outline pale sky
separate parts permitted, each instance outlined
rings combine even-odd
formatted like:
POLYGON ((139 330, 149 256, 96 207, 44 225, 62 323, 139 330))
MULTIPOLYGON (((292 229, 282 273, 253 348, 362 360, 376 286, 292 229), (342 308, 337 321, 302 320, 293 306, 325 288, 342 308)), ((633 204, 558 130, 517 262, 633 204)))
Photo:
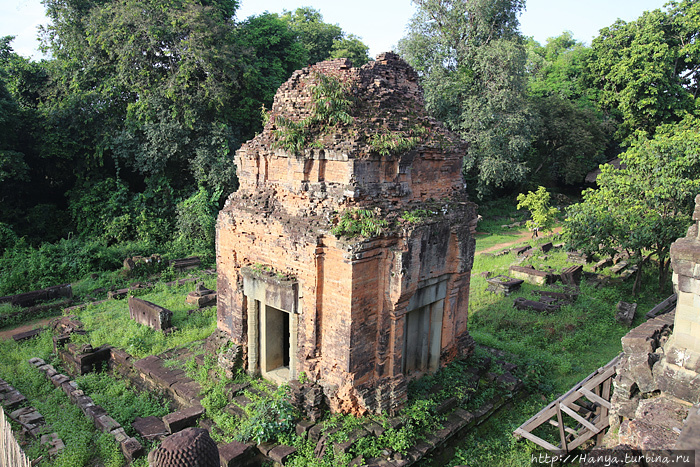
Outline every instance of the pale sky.
MULTIPOLYGON (((370 48, 370 57, 391 50, 405 34, 405 28, 416 9, 410 0, 355 0, 348 2, 333 0, 242 0, 236 16, 239 21, 261 12, 281 13, 284 9, 293 10, 301 6, 310 6, 320 11, 326 23, 337 24, 346 32, 359 36, 370 48)), ((520 18, 521 30, 525 36, 532 36, 543 45, 547 38, 560 35, 565 30, 571 31, 576 39, 589 44, 601 28, 611 25, 618 18, 628 21, 636 19, 643 11, 661 8, 667 0, 530 0, 526 1, 526 10, 520 18)), ((18 54, 40 60, 41 56, 37 49, 37 26, 49 22, 44 15, 44 9, 39 0, 0 0, 0 36, 11 35, 17 36, 11 45, 18 54)))

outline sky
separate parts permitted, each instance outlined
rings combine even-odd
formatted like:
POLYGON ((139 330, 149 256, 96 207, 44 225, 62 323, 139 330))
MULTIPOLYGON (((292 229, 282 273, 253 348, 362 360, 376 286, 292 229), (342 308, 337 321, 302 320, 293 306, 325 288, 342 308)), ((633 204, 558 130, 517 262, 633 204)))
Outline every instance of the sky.
MULTIPOLYGON (((392 50, 403 36, 410 19, 415 12, 415 7, 410 0, 356 0, 345 2, 334 0, 241 0, 241 5, 236 15, 238 20, 265 12, 280 13, 284 10, 293 10, 302 6, 310 6, 320 11, 326 23, 337 24, 346 32, 360 37, 370 48, 370 56, 374 57, 379 53, 392 50)), ((643 11, 661 8, 667 0, 540 0, 526 0, 526 11, 520 16, 521 30, 525 36, 531 36, 544 45, 547 38, 557 36, 567 30, 573 33, 574 38, 589 45, 600 29, 614 23, 619 18, 629 22, 638 18, 643 11)), ((37 26, 49 22, 44 14, 44 9, 39 0, 0 0, 0 36, 17 35, 11 46, 18 54, 37 60, 43 58, 37 47, 37 26)))

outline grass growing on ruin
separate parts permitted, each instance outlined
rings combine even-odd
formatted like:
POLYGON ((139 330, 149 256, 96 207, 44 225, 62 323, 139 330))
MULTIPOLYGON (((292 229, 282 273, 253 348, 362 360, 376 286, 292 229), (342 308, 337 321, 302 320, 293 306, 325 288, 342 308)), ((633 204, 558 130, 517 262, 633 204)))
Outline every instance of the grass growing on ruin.
MULTIPOLYGON (((78 407, 69 401, 62 389, 54 387, 46 378, 44 374, 28 363, 29 358, 40 357, 60 369, 59 363, 52 359, 52 334, 45 332, 35 339, 19 343, 12 341, 0 341, 0 376, 16 388, 28 399, 28 403, 37 409, 45 418, 46 424, 51 426, 51 432, 56 432, 66 445, 64 451, 55 459, 49 460, 47 448, 40 445, 37 440, 29 440, 23 449, 32 460, 43 456, 43 460, 36 465, 41 466, 74 467, 93 465, 100 465, 108 467, 120 467, 126 463, 112 436, 97 432, 92 424, 83 414, 78 407)), ((143 467, 148 464, 135 464, 143 467)))
MULTIPOLYGON (((667 296, 658 292, 657 279, 652 273, 652 268, 647 268, 642 278, 644 284, 648 284, 636 298, 631 293, 633 279, 598 289, 582 281, 578 301, 549 314, 515 309, 512 304, 516 297, 532 298, 533 291, 542 287, 524 283, 520 291, 507 297, 486 292, 487 281, 480 273, 488 271, 494 274, 508 274, 508 267, 519 259, 512 253, 499 257, 476 254, 470 287, 469 324, 470 333, 477 343, 505 351, 512 355, 513 362, 525 369, 524 379, 529 395, 496 414, 479 429, 467 435, 449 465, 467 464, 473 467, 498 465, 531 466, 530 454, 540 450, 531 442, 523 440, 517 441, 511 432, 557 397, 621 352, 620 338, 631 329, 615 322, 616 305, 619 300, 639 303, 633 328, 645 320, 645 313, 667 296)), ((550 251, 545 259, 538 253, 521 263, 541 270, 550 265, 556 272, 569 265, 564 251, 550 251)), ((484 249, 488 244, 477 238, 477 251, 484 249)), ((528 241, 531 244, 543 243, 548 240, 528 241)), ((583 269, 591 271, 591 265, 585 265, 583 269)), ((556 290, 556 285, 546 289, 556 290)))
MULTIPOLYGON (((52 332, 46 331, 37 338, 19 343, 10 340, 0 342, 0 376, 18 389, 41 414, 67 446, 62 454, 49 462, 46 448, 34 441, 22 447, 31 459, 45 456, 38 466, 46 465, 72 467, 95 466, 119 467, 125 465, 125 460, 112 436, 99 433, 76 405, 72 404, 62 390, 53 386, 28 360, 33 357, 41 357, 62 372, 61 363, 53 354, 52 332)), ((160 283, 150 290, 136 291, 139 297, 164 306, 174 312, 173 323, 179 330, 166 336, 162 333, 130 321, 127 300, 110 300, 104 303, 89 306, 74 315, 84 323, 87 336, 73 335, 72 340, 77 343, 90 343, 95 347, 106 343, 124 349, 137 358, 160 353, 168 349, 189 344, 209 336, 216 328, 216 309, 195 310, 184 302, 186 294, 195 288, 194 282, 181 286, 171 288, 160 283)), ((104 373, 96 373, 75 378, 79 386, 125 428, 130 435, 135 435, 130 425, 137 416, 162 416, 170 412, 169 404, 164 400, 149 393, 141 393, 132 388, 129 382, 104 373)), ((215 288, 216 276, 207 276, 205 286, 215 288)), ((143 467, 148 463, 144 457, 132 465, 143 467)), ((140 440, 149 450, 153 445, 140 440)))
MULTIPOLYGON (((159 283, 153 289, 133 291, 133 295, 164 307, 173 312, 172 325, 178 329, 168 334, 153 330, 130 319, 127 299, 111 300, 103 303, 91 305, 75 314, 85 326, 88 333, 84 336, 74 336, 73 341, 79 343, 89 343, 94 347, 107 344, 123 349, 136 358, 142 358, 149 355, 159 354, 169 349, 204 339, 216 330, 216 311, 214 307, 198 310, 191 305, 185 303, 186 294, 194 290, 197 285, 193 282, 180 286, 168 287, 163 283, 159 283)), ((204 280, 205 287, 216 289, 216 276, 207 276, 204 280)))

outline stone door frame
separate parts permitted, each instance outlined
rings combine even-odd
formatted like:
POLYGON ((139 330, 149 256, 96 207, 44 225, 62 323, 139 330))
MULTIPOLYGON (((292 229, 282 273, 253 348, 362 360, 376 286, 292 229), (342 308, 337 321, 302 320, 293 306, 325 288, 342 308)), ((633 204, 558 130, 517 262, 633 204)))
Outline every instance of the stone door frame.
POLYGON ((242 268, 241 273, 243 280, 243 290, 247 303, 248 374, 258 374, 277 383, 284 382, 268 374, 266 367, 266 338, 267 334, 266 325, 268 308, 273 308, 288 315, 289 323, 289 373, 288 380, 296 379, 297 375, 298 328, 300 308, 298 296, 299 286, 297 281, 281 280, 259 273, 251 268, 242 268))

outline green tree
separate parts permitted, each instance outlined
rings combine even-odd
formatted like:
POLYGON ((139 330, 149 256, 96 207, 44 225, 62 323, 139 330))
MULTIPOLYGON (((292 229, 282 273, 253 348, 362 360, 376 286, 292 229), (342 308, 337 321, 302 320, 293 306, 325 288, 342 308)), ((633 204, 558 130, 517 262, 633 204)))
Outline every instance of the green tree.
POLYGON ((591 107, 595 106, 598 90, 592 86, 588 63, 592 54, 592 49, 574 39, 571 32, 566 31, 559 36, 548 38, 544 46, 530 38, 526 43, 528 54, 528 86, 530 95, 538 97, 548 97, 554 95, 576 102, 582 106, 591 107))
POLYGON ((324 23, 322 14, 316 9, 309 7, 300 7, 293 12, 285 11, 281 18, 288 23, 292 31, 297 35, 298 39, 307 52, 307 64, 313 64, 330 58, 334 43, 342 39, 343 33, 341 26, 324 23))
POLYGON ((617 137, 624 139, 639 129, 652 135, 658 125, 681 121, 687 112, 695 112, 700 73, 700 3, 693 0, 669 1, 667 11, 657 10, 645 12, 639 19, 629 23, 619 20, 611 26, 602 29, 592 45, 593 55, 590 65, 591 75, 600 91, 600 105, 605 109, 618 114, 621 121, 617 137))
POLYGON ((527 228, 531 230, 536 229, 546 232, 552 230, 556 221, 556 217, 559 211, 556 207, 550 206, 550 194, 543 186, 539 186, 536 192, 529 191, 527 194, 521 193, 517 196, 518 205, 516 209, 526 209, 530 211, 531 219, 527 221, 527 228))
POLYGON ((399 42, 400 53, 420 73, 428 109, 450 129, 460 134, 470 144, 464 167, 468 188, 482 197, 496 188, 522 182, 527 172, 525 160, 532 139, 531 112, 526 99, 526 83, 525 67, 527 56, 520 33, 517 16, 525 6, 522 0, 415 0, 419 10, 410 22, 408 35, 399 42))
POLYGON ((370 48, 362 42, 360 38, 352 34, 348 34, 343 36, 341 39, 334 41, 330 56, 330 58, 346 58, 350 60, 354 67, 359 67, 367 63, 370 59, 368 53, 370 48))
POLYGON ((581 184, 589 171, 605 160, 604 152, 612 127, 594 108, 578 105, 573 101, 554 94, 546 97, 531 96, 530 101, 537 124, 533 125, 535 138, 527 162, 530 169, 529 182, 557 185, 565 184, 570 185, 581 184))
POLYGON ((680 123, 660 126, 652 139, 641 133, 632 143, 631 147, 621 155, 622 166, 619 170, 610 165, 602 165, 602 172, 597 181, 599 186, 597 190, 587 189, 583 194, 583 201, 570 207, 566 221, 566 233, 570 246, 591 255, 611 256, 622 250, 628 253, 638 269, 634 292, 638 290, 643 265, 654 255, 659 264, 659 285, 662 290, 668 280, 670 244, 676 239, 682 236, 690 223, 694 197, 700 191, 700 119, 688 117, 680 123))
POLYGON ((275 14, 266 13, 259 16, 251 16, 239 25, 236 32, 236 41, 243 50, 253 52, 242 55, 241 65, 244 70, 241 79, 240 100, 233 118, 237 127, 242 129, 247 140, 262 129, 262 121, 259 117, 261 106, 270 108, 276 91, 291 75, 296 70, 306 65, 307 52, 287 23, 275 14))
MULTIPOLYGON (((60 130, 52 142, 57 148, 64 147, 74 161, 74 177, 78 188, 118 179, 131 191, 127 212, 117 217, 126 224, 129 217, 139 238, 161 238, 175 219, 175 200, 199 184, 207 187, 210 191, 228 194, 235 189, 237 182, 231 155, 244 139, 252 136, 257 126, 240 115, 242 72, 247 69, 241 57, 257 53, 238 44, 233 16, 238 3, 234 0, 177 0, 173 2, 158 0, 44 0, 51 23, 43 32, 44 45, 55 58, 49 68, 53 88, 51 98, 44 99, 43 110, 60 130)), ((72 195, 69 200, 80 203, 71 209, 74 214, 82 211, 81 196, 72 195)), ((76 216, 77 224, 90 225, 76 216)))
POLYGON ((580 184, 589 171, 605 160, 604 152, 613 130, 612 120, 596 109, 597 89, 592 87, 587 64, 592 50, 575 40, 570 32, 565 32, 561 35, 548 39, 546 45, 542 46, 532 39, 527 40, 528 60, 528 84, 529 100, 533 113, 535 134, 528 160, 530 171, 529 182, 549 185, 562 184, 580 184))

